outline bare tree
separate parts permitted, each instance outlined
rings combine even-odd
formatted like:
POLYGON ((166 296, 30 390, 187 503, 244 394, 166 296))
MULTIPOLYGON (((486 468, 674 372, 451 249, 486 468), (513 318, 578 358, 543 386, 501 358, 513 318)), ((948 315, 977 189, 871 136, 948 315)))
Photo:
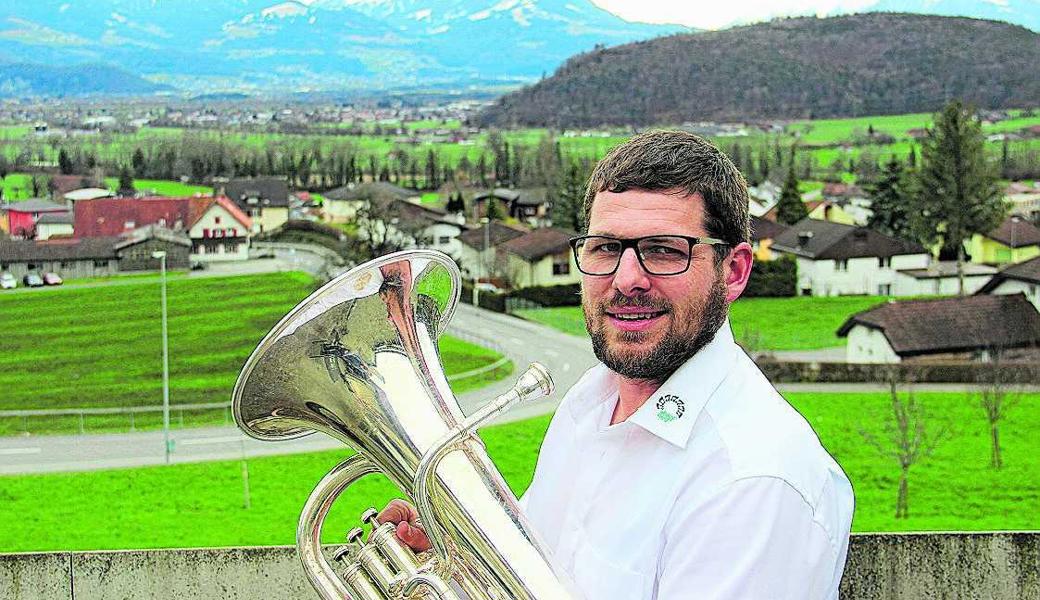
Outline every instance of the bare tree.
POLYGON ((409 218, 405 211, 405 207, 398 202, 385 198, 370 196, 358 210, 356 215, 357 233, 364 246, 363 250, 368 259, 427 243, 423 236, 423 231, 428 224, 419 219, 409 218))
POLYGON ((945 427, 935 431, 929 431, 926 426, 927 416, 922 406, 918 404, 912 391, 908 391, 904 397, 899 394, 897 383, 897 372, 894 368, 889 375, 889 380, 892 414, 892 419, 884 422, 882 426, 883 434, 878 436, 861 428, 860 433, 868 445, 874 448, 886 458, 895 460, 900 466, 900 474, 895 518, 909 518, 909 476, 911 467, 931 455, 937 445, 946 435, 945 427))
MULTIPOLYGON (((991 443, 990 467, 994 469, 1002 469, 1003 463, 1000 436, 1000 427, 1009 412, 1021 398, 1021 388, 1014 385, 1013 377, 1001 348, 991 348, 987 351, 991 361, 986 368, 979 370, 975 395, 986 416, 989 427, 991 443)), ((1035 381, 1039 370, 1034 364, 1031 375, 1026 380, 1035 381)))

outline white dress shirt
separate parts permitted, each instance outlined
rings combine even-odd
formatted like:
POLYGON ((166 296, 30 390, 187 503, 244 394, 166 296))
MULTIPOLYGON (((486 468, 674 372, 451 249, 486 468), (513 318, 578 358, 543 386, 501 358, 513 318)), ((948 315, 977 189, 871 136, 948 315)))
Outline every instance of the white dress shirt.
POLYGON ((533 481, 521 504, 559 566, 571 575, 588 600, 764 599, 835 600, 846 557, 853 510, 853 491, 847 477, 823 447, 808 423, 786 402, 734 340, 727 321, 712 342, 682 366, 625 422, 609 425, 618 397, 618 376, 601 364, 589 370, 566 395, 553 419, 542 445, 533 481))

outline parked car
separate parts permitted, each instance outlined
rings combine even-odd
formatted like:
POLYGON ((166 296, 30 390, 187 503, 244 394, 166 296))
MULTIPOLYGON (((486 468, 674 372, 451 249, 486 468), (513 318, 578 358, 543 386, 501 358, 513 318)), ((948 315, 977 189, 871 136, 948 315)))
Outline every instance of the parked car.
POLYGON ((0 289, 12 289, 17 287, 17 280, 10 272, 4 272, 0 274, 0 289))
POLYGON ((44 286, 44 282, 40 275, 36 273, 28 273, 23 276, 23 284, 28 287, 40 287, 44 286))
POLYGON ((54 286, 61 285, 63 282, 62 278, 57 274, 52 272, 48 272, 43 274, 42 278, 45 285, 54 286))

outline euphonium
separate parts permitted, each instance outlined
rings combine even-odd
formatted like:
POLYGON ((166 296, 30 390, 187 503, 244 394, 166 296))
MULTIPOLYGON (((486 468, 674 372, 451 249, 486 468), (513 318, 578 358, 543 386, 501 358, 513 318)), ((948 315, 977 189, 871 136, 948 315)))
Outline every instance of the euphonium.
POLYGON ((338 438, 358 452, 328 473, 307 499, 297 530, 297 545, 307 577, 323 599, 469 598, 478 599, 565 599, 575 597, 564 577, 555 571, 513 496, 474 432, 477 426, 518 402, 551 393, 552 381, 541 367, 533 365, 512 390, 466 418, 448 385, 439 360, 436 340, 448 324, 459 297, 460 274, 452 259, 436 251, 418 250, 390 254, 357 267, 329 282, 286 315, 257 347, 245 365, 235 387, 233 400, 236 423, 250 436, 263 440, 290 439, 320 431, 338 438), (370 510, 362 518, 374 526, 366 542, 360 529, 353 529, 336 557, 349 559, 339 575, 323 555, 319 541, 322 521, 338 495, 360 477, 379 470, 411 497, 433 546, 432 557, 417 556, 396 539, 393 524, 379 524, 370 510))

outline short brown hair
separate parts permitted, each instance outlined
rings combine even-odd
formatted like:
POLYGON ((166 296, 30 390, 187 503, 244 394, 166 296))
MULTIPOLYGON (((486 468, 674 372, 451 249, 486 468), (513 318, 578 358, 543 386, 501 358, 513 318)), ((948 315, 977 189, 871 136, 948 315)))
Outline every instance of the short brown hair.
MULTIPOLYGON (((683 131, 653 131, 638 135, 611 150, 596 166, 588 182, 583 206, 586 229, 596 194, 603 191, 622 192, 632 189, 651 191, 675 190, 677 195, 688 196, 698 192, 703 199, 705 208, 704 225, 708 234, 734 245, 750 240, 747 185, 745 179, 730 159, 711 143, 700 137, 683 131)), ((716 260, 720 261, 728 254, 729 248, 725 246, 715 246, 716 260)))

